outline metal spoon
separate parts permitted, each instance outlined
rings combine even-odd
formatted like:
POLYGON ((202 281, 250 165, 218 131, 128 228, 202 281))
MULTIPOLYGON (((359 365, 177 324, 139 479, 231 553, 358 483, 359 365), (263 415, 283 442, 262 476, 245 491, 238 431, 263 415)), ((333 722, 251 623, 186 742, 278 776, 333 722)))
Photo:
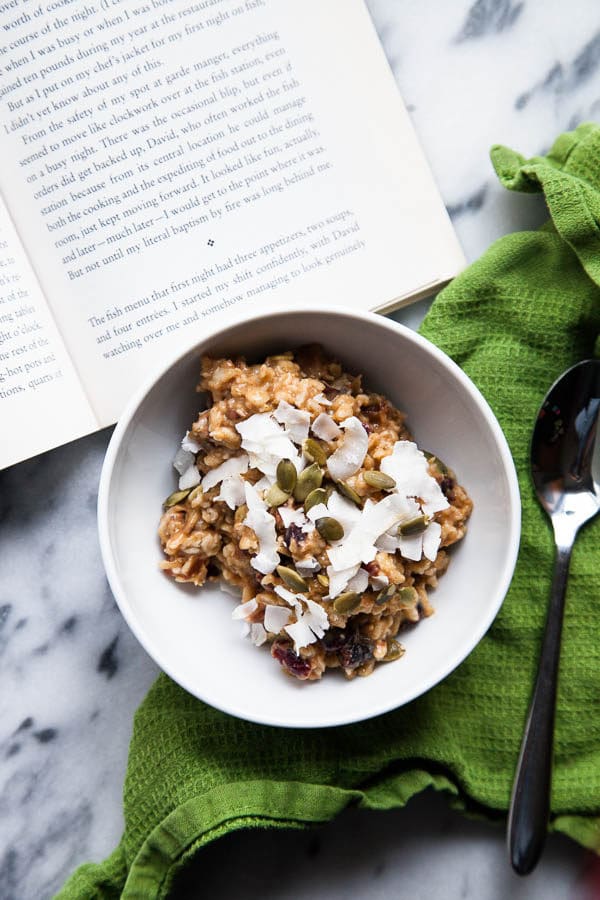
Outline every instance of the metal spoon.
POLYGON ((592 461, 600 402, 600 360, 586 360, 567 370, 551 387, 538 414, 531 443, 531 471, 538 498, 551 519, 556 547, 555 568, 538 672, 516 771, 508 822, 509 849, 512 866, 518 874, 525 875, 533 870, 542 852, 549 814, 554 716, 564 602, 571 552, 579 528, 600 510, 600 487, 592 471, 592 461))

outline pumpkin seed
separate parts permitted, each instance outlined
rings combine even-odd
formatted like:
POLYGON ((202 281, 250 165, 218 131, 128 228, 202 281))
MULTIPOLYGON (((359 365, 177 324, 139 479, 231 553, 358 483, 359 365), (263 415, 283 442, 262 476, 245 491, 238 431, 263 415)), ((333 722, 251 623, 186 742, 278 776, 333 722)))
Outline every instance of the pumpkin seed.
POLYGON ((278 464, 276 471, 276 477, 277 483, 280 489, 288 494, 292 493, 296 484, 297 478, 297 473, 296 468, 290 459, 282 459, 278 464))
POLYGON ((395 584, 390 584, 380 590, 375 599, 376 604, 382 605, 389 601, 394 595, 396 591, 397 587, 395 584))
POLYGON ((407 606, 412 607, 417 603, 418 597, 418 593, 414 587, 402 587, 398 592, 398 596, 403 606, 407 606))
POLYGON ((317 464, 314 463, 305 469, 298 475, 296 485, 293 492, 294 498, 298 501, 303 502, 314 489, 321 487, 323 479, 323 472, 317 464))
POLYGON ((319 534, 328 542, 340 540, 344 535, 344 529, 341 523, 333 517, 327 516, 316 519, 315 526, 319 534))
POLYGON ((449 470, 443 461, 439 459, 436 455, 426 451, 424 451, 424 455, 428 461, 432 461, 435 467, 440 474, 445 475, 449 474, 449 470))
POLYGON ((421 533, 426 529, 429 522, 428 518, 422 514, 399 525, 398 530, 398 534, 404 536, 413 536, 421 533))
POLYGON ((368 485, 377 489, 388 491, 396 487, 396 481, 392 477, 381 471, 367 471, 363 473, 363 479, 368 485))
POLYGON ((189 494, 188 501, 192 506, 199 505, 203 498, 203 490, 201 485, 197 485, 196 487, 192 489, 191 493, 189 494))
POLYGON ((278 565, 276 570, 280 577, 291 590, 298 592, 307 592, 309 589, 309 585, 302 576, 293 569, 282 565, 278 565))
POLYGON ((386 662, 393 661, 401 657, 404 653, 404 649, 401 644, 397 641, 393 639, 389 639, 387 642, 388 649, 386 654, 381 661, 386 662))
POLYGON ((345 497, 356 505, 357 507, 362 508, 364 504, 363 498, 349 485, 343 481, 336 481, 335 485, 338 491, 345 497))
POLYGON ((280 484, 274 484, 269 489, 264 496, 264 499, 268 507, 278 507, 287 501, 290 495, 289 493, 281 489, 280 484))
POLYGON ((304 510, 306 514, 313 506, 326 502, 328 498, 328 493, 326 489, 320 488, 315 488, 306 498, 304 502, 304 510))
POLYGON ((167 509, 172 507, 183 501, 190 493, 192 489, 190 488, 188 489, 174 492, 167 497, 163 504, 163 508, 167 509))
POLYGON ((325 466, 327 459, 327 454, 323 446, 319 442, 312 438, 307 438, 302 444, 303 453, 310 462, 315 463, 321 466, 325 466))
POLYGON ((317 580, 322 587, 327 588, 329 587, 329 578, 323 573, 318 573, 316 576, 317 580))
POLYGON ((333 603, 335 611, 340 614, 345 615, 349 614, 356 610, 361 605, 361 595, 353 591, 348 591, 338 595, 334 600, 333 603))

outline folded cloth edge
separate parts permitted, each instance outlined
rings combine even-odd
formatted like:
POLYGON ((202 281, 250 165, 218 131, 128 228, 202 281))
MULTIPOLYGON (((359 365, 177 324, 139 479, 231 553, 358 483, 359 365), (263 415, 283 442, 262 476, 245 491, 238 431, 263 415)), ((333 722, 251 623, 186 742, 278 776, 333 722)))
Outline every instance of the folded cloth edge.
POLYGON ((527 161, 521 154, 501 145, 491 147, 490 157, 498 178, 506 189, 524 192, 543 192, 555 228, 565 242, 573 249, 586 273, 596 284, 600 284, 600 166, 600 130, 597 124, 589 122, 580 125, 574 130, 559 136, 546 156, 535 156, 527 161))
POLYGON ((292 828, 327 821, 351 803, 363 799, 362 791, 296 782, 275 782, 247 781, 221 785, 204 794, 192 798, 175 808, 151 833, 141 847, 132 865, 121 897, 127 900, 164 896, 163 890, 168 882, 171 869, 194 842, 198 848, 214 838, 222 825, 227 824, 227 831, 258 824, 292 828), (319 813, 313 812, 315 795, 319 794, 319 813))
MULTIPOLYGON (((115 893, 106 882, 106 863, 123 853, 121 845, 105 863, 87 865, 80 868, 57 895, 57 899, 79 896, 93 900, 110 897, 121 897, 125 900, 151 900, 168 897, 184 857, 190 858, 204 846, 216 839, 237 830, 254 827, 288 829, 298 829, 326 823, 352 805, 379 811, 397 809, 428 788, 451 795, 451 806, 470 818, 503 823, 506 811, 474 806, 447 775, 437 775, 412 767, 373 784, 365 790, 336 788, 331 786, 298 782, 266 782, 257 780, 220 785, 177 806, 149 834, 131 863, 122 891, 115 885, 115 893), (313 811, 316 794, 320 805, 318 814, 313 811), (395 798, 390 800, 390 788, 395 798)), ((585 847, 597 851, 600 840, 600 818, 578 815, 558 815, 549 824, 549 830, 559 832, 577 841, 585 847)), ((126 868, 123 858, 117 861, 120 869, 126 868)))

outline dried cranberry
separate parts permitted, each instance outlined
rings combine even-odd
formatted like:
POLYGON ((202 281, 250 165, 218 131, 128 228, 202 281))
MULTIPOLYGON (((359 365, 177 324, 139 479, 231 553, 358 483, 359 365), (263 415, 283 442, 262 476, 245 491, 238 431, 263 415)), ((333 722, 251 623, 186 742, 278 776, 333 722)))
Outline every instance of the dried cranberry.
POLYGON ((455 486, 455 480, 451 477, 447 476, 442 479, 440 483, 440 487, 442 491, 448 500, 452 502, 454 498, 453 490, 455 486))
POLYGON ((375 577, 380 574, 380 568, 377 562, 373 561, 363 565, 370 576, 375 577))
POLYGON ((328 630, 322 638, 321 642, 326 652, 336 652, 342 649, 352 638, 347 632, 342 629, 333 627, 328 630))
POLYGON ((272 646, 271 651, 272 657, 278 660, 283 668, 292 675, 301 680, 306 680, 310 674, 311 668, 310 662, 299 657, 295 652, 290 645, 280 641, 275 641, 272 646))
POLYGON ((314 343, 303 345, 294 351, 294 360, 299 366, 303 374, 313 378, 321 377, 320 373, 325 364, 325 360, 322 345, 314 343))
POLYGON ((356 631, 349 631, 335 627, 329 629, 321 640, 322 645, 326 652, 336 653, 342 667, 350 669, 356 668, 373 656, 373 644, 369 639, 362 636, 356 631))
POLYGON ((327 400, 332 400, 342 392, 340 390, 329 385, 326 385, 323 392, 327 400))
POLYGON ((295 540, 297 544, 301 544, 305 538, 304 532, 302 530, 297 524, 291 523, 288 527, 285 532, 284 539, 288 547, 290 546, 292 540, 295 540))
POLYGON ((338 653, 338 657, 343 668, 353 669, 356 668, 368 660, 372 658, 372 644, 370 640, 357 638, 347 643, 338 653))

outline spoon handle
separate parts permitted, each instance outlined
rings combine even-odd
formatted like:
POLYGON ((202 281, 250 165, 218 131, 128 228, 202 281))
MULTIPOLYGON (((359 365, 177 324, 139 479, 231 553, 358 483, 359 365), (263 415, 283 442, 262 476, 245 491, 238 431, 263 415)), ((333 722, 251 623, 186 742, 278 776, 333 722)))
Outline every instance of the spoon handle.
POLYGON ((567 546, 558 546, 551 593, 536 682, 524 734, 514 782, 508 821, 508 838, 510 857, 513 869, 520 875, 529 874, 537 863, 544 845, 549 814, 555 704, 565 595, 572 546, 572 542, 567 546))

